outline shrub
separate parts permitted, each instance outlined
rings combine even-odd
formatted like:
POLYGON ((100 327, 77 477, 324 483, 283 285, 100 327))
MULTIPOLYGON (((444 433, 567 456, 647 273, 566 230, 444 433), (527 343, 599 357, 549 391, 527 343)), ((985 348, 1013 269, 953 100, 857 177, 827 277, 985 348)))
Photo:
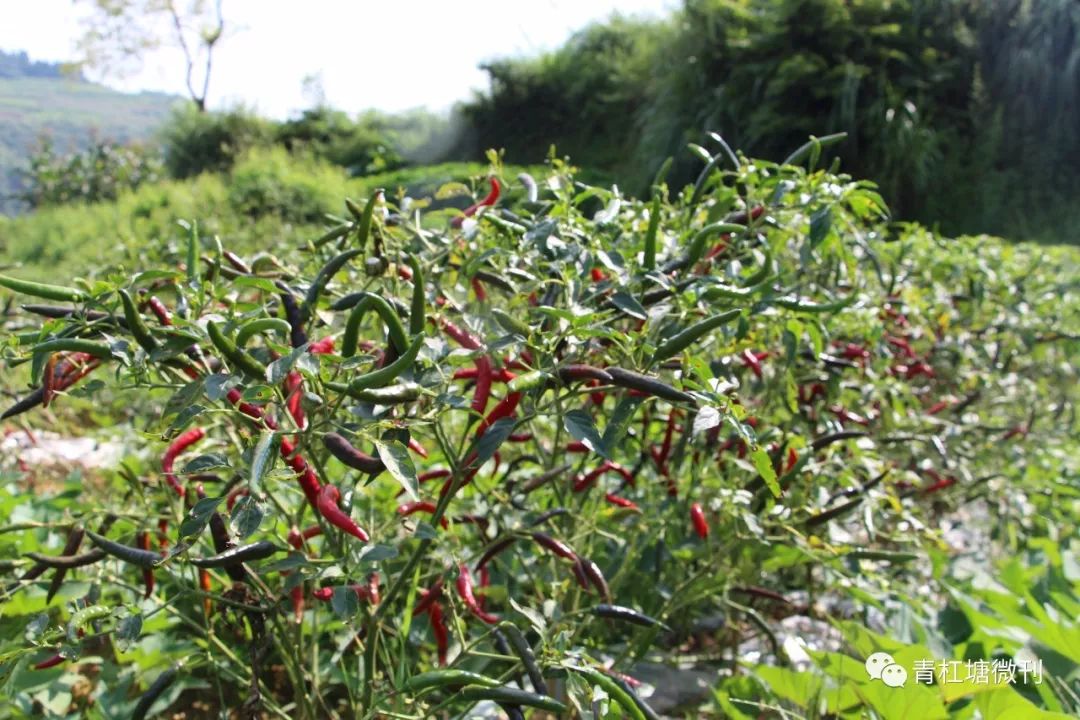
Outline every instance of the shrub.
POLYGON ((21 199, 32 208, 73 203, 93 203, 116 199, 122 191, 134 189, 145 183, 157 182, 162 177, 162 163, 158 156, 146 148, 135 145, 119 145, 105 141, 97 141, 87 149, 59 156, 47 140, 37 152, 30 157, 28 169, 21 173, 21 199))
MULTIPOLYGON (((8 631, 1 637, 4 667, 54 666, 55 692, 68 692, 81 665, 94 665, 91 697, 125 713, 139 702, 162 711, 179 699, 282 716, 436 716, 467 711, 483 699, 517 707, 644 716, 634 689, 611 680, 657 652, 714 659, 729 674, 745 643, 761 638, 759 657, 783 661, 779 618, 820 614, 825 599, 879 613, 912 645, 915 623, 946 627, 957 658, 1009 656, 1048 644, 1063 678, 1076 678, 1075 561, 1077 351, 1080 297, 1059 279, 1080 267, 1076 251, 1007 245, 989 238, 943 239, 917 227, 885 225, 885 205, 872 184, 803 166, 750 161, 705 175, 697 187, 657 186, 649 203, 578 183, 557 163, 538 202, 489 207, 448 228, 402 222, 393 196, 363 198, 333 230, 300 251, 232 258, 194 222, 184 244, 163 246, 133 273, 45 289, 0 277, 7 288, 81 310, 6 338, 5 353, 31 369, 30 396, 6 414, 28 411, 47 395, 57 413, 88 371, 102 381, 95 390, 155 398, 159 412, 140 419, 136 452, 84 503, 20 492, 0 552, 22 578, 9 586, 8 631), (1004 619, 978 632, 956 619, 986 617, 979 601, 943 613, 940 598, 962 595, 943 574, 942 511, 975 501, 1002 541, 979 549, 1014 557, 1029 542, 1032 569, 1014 563, 1006 575, 1010 589, 1045 575, 1048 584, 996 603, 1004 619), (50 605, 36 584, 57 552, 78 553, 83 530, 103 555, 51 582, 70 603, 50 605)), ((734 676, 712 695, 724 714, 744 701, 774 708, 795 704, 850 715, 943 717, 957 703, 984 703, 974 685, 879 689, 864 675, 834 673, 887 641, 848 624, 846 652, 813 655, 824 671, 809 678, 754 668, 771 693, 734 676), (829 701, 829 677, 847 689, 829 701)), ((993 705, 1064 713, 1078 710, 1071 686, 1050 682, 1037 693, 995 687, 993 705)), ((20 709, 39 696, 12 682, 20 709)))
POLYGON ((206 172, 226 172, 248 149, 270 145, 273 137, 272 123, 243 108, 237 108, 222 112, 198 112, 188 104, 175 113, 162 131, 165 165, 170 177, 184 179, 206 172))
POLYGON ((402 159, 393 147, 393 142, 386 129, 380 126, 377 116, 371 115, 354 122, 343 112, 324 107, 318 107, 303 111, 300 117, 283 122, 276 129, 276 140, 292 153, 308 153, 315 157, 345 168, 350 175, 357 176, 392 170, 402 164, 402 159))
POLYGON ((320 221, 326 213, 338 210, 344 189, 344 173, 339 169, 320 161, 292 159, 283 149, 277 148, 270 150, 256 150, 245 155, 232 170, 229 182, 229 201, 237 214, 253 218, 275 216, 286 222, 299 223, 311 223, 320 221))

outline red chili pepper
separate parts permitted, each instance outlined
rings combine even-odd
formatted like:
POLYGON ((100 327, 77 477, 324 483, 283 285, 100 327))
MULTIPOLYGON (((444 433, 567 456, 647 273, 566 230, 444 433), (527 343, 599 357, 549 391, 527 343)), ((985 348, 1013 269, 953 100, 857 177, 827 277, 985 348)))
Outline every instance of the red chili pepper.
POLYGON ((159 322, 162 326, 171 326, 173 323, 171 315, 160 299, 155 296, 150 296, 147 303, 153 313, 157 318, 159 322))
MULTIPOLYGON (((306 497, 313 508, 318 508, 318 501, 321 485, 315 473, 307 464, 303 457, 294 453, 296 446, 287 438, 281 438, 280 453, 290 467, 297 474, 299 483, 306 497)), ((268 426, 273 427, 268 422, 268 426)))
POLYGON ((865 426, 869 425, 869 419, 848 411, 840 405, 833 405, 828 408, 841 422, 851 422, 865 426))
POLYGON ((740 357, 742 363, 752 371, 756 377, 761 378, 762 376, 762 368, 761 363, 756 354, 749 349, 744 349, 740 357))
MULTIPOLYGON (((396 511, 399 516, 406 517, 418 512, 422 512, 430 515, 434 515, 436 508, 436 504, 428 501, 418 501, 404 504, 398 507, 396 511)), ((447 519, 443 517, 440 522, 441 525, 444 529, 448 527, 447 519)))
POLYGON ((616 506, 629 509, 640 512, 640 509, 638 505, 632 501, 612 493, 607 493, 605 496, 606 501, 616 506))
POLYGON ((333 354, 335 349, 335 343, 333 337, 326 337, 309 344, 308 351, 313 354, 333 354))
POLYGON ((292 371, 287 375, 283 385, 284 392, 286 396, 286 406, 289 413, 298 428, 304 429, 306 425, 305 416, 302 406, 302 399, 303 395, 302 384, 302 376, 297 371, 292 371))
MULTIPOLYGON (((368 585, 355 584, 348 586, 356 595, 359 600, 365 600, 377 605, 378 597, 378 575, 373 573, 375 580, 375 594, 373 600, 370 575, 368 585)), ((330 601, 334 592, 334 587, 324 587, 314 590, 312 596, 321 601, 326 602, 330 601)))
POLYGON ((446 666, 447 662, 448 646, 448 641, 449 635, 446 624, 443 617, 443 612, 440 604, 436 602, 432 604, 428 610, 429 619, 431 623, 436 642, 438 661, 440 666, 446 666))
POLYGON ((588 589, 588 579, 579 560, 572 565, 572 571, 579 585, 584 589, 588 589))
POLYGON ((512 433, 507 438, 507 442, 520 443, 530 442, 534 439, 534 435, 530 433, 512 433))
POLYGON ((478 350, 482 348, 483 344, 480 339, 462 329, 449 320, 444 319, 440 319, 440 323, 444 332, 464 348, 471 350, 478 350))
POLYGON ((534 542, 558 556, 562 558, 574 561, 577 560, 577 555, 572 548, 566 544, 544 533, 538 532, 534 532, 531 536, 534 542))
POLYGON ((320 513, 329 523, 364 542, 368 542, 369 538, 368 534, 353 521, 351 517, 343 512, 337 505, 340 498, 340 493, 334 485, 325 485, 319 491, 317 499, 317 506, 320 513))
POLYGON ((659 464, 663 464, 669 457, 672 446, 673 436, 675 429, 675 421, 677 417, 676 411, 671 411, 668 416, 665 432, 659 456, 659 464))
POLYGON ((1026 425, 1018 425, 1011 428, 1001 435, 1001 441, 1009 440, 1016 437, 1026 437, 1029 431, 1026 425))
POLYGON ((707 252, 704 258, 706 261, 711 260, 725 251, 728 247, 728 241, 730 241, 731 236, 728 232, 720 236, 720 241, 707 252))
POLYGON ((298 625, 302 624, 303 618, 303 613, 305 608, 304 585, 302 580, 290 590, 290 598, 293 611, 294 623, 298 625))
POLYGON ((694 531, 702 539, 707 539, 709 532, 709 527, 702 506, 698 503, 692 503, 690 510, 690 516, 694 531))
POLYGON ((601 465, 576 480, 573 487, 574 492, 581 492, 592 486, 600 476, 607 472, 612 471, 621 475, 627 484, 634 485, 633 474, 627 469, 618 464, 611 461, 604 461, 601 465))
POLYGON ((905 374, 906 379, 912 379, 920 375, 923 375, 929 378, 935 378, 935 370, 927 363, 920 360, 907 367, 905 374))
POLYGON ((478 301, 482 303, 487 301, 487 293, 481 281, 477 277, 473 277, 470 282, 473 291, 478 301))
POLYGON ((48 669, 62 664, 67 659, 61 654, 58 653, 44 660, 33 665, 33 669, 40 670, 48 669))
POLYGON ((791 471, 798 461, 799 459, 798 453, 794 447, 789 447, 787 455, 787 461, 785 469, 785 473, 791 471))
MULTIPOLYGON (((149 598, 154 589, 155 581, 153 569, 146 568, 142 570, 144 585, 144 599, 149 598)), ((150 534, 145 531, 139 531, 136 536, 136 544, 140 549, 149 551, 151 548, 151 541, 150 534)))
POLYGON ((185 489, 173 473, 173 468, 176 458, 179 454, 205 437, 205 431, 201 428, 194 428, 183 433, 170 444, 162 458, 162 469, 165 474, 165 480, 181 498, 185 495, 185 489))
POLYGON ((932 469, 926 469, 925 474, 934 482, 921 490, 925 494, 929 494, 934 493, 949 487, 957 483, 957 478, 951 475, 944 478, 938 473, 932 469))
POLYGON ((451 226, 455 228, 459 228, 463 225, 464 218, 473 216, 480 208, 494 205, 500 195, 500 186, 496 178, 492 177, 490 181, 491 188, 488 194, 480 201, 464 209, 462 216, 455 217, 451 222, 451 226))
POLYGON ((924 412, 928 415, 934 415, 949 407, 951 404, 951 400, 942 400, 935 403, 924 412))
POLYGON ((249 487, 241 485, 233 489, 226 497, 226 506, 230 513, 240 497, 250 496, 249 487))
POLYGON ((572 441, 566 445, 566 452, 571 453, 588 453, 593 451, 584 442, 580 441, 572 441))
POLYGON ((428 454, 427 450, 414 438, 410 438, 408 444, 408 448, 422 458, 427 458, 428 454))
POLYGON ((322 527, 318 525, 312 525, 301 532, 295 525, 291 528, 287 537, 288 544, 298 550, 303 546, 304 541, 322 534, 322 527))
POLYGON ((506 395, 481 422, 477 430, 476 437, 482 436, 487 429, 500 419, 512 417, 514 414, 522 396, 521 392, 514 392, 506 395))
POLYGON ((159 518, 157 525, 158 527, 158 545, 160 549, 164 549, 168 547, 167 531, 168 529, 168 520, 165 518, 159 518))
POLYGON ((372 605, 379 605, 381 601, 380 586, 380 578, 378 573, 372 571, 367 578, 367 592, 369 600, 372 605))
POLYGON ((495 624, 499 622, 498 617, 484 611, 478 603, 473 592, 473 583, 471 575, 466 565, 463 563, 459 565, 459 572, 456 585, 458 593, 467 609, 479 619, 485 623, 490 624, 495 624))
POLYGON ((473 399, 470 406, 473 411, 478 414, 483 415, 485 411, 490 397, 492 382, 492 365, 490 359, 486 356, 480 356, 475 362, 477 373, 473 399))
POLYGON ((841 355, 844 359, 855 361, 863 361, 868 360, 871 356, 869 349, 855 343, 847 343, 843 348, 841 355))
MULTIPOLYGON (((202 568, 199 572, 199 576, 200 588, 205 592, 209 592, 211 589, 211 580, 209 572, 202 568)), ((209 616, 212 612, 212 602, 210 598, 204 597, 203 601, 204 611, 205 615, 209 616)))
POLYGON ((419 594, 419 599, 413 610, 413 616, 417 616, 421 613, 426 611, 442 597, 443 580, 441 578, 429 589, 422 589, 419 594))
POLYGON ((606 275, 603 270, 598 267, 593 267, 590 272, 591 278, 594 283, 598 283, 603 281, 606 279, 606 275))
MULTIPOLYGON (((479 372, 477 368, 463 368, 455 371, 452 377, 453 380, 473 380, 477 378, 479 372)), ((515 375, 505 368, 492 371, 491 375, 493 382, 507 383, 514 379, 515 375)))

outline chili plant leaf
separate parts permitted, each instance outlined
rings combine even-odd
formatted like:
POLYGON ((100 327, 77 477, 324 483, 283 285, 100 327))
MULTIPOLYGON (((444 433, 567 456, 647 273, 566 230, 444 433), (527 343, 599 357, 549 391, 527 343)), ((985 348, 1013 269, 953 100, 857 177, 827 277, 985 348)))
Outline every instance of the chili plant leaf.
POLYGON ((610 458, 610 455, 602 437, 596 428, 590 416, 582 410, 571 410, 564 415, 564 426, 573 438, 583 443, 592 450, 606 458, 610 458))
POLYGON ((755 445, 750 454, 751 459, 755 467, 774 497, 780 497, 782 492, 778 482, 776 473, 768 454, 764 448, 759 445, 755 445))
POLYGON ((405 445, 400 442, 379 440, 374 442, 379 456, 386 468, 402 487, 412 500, 419 500, 419 486, 415 468, 405 445))

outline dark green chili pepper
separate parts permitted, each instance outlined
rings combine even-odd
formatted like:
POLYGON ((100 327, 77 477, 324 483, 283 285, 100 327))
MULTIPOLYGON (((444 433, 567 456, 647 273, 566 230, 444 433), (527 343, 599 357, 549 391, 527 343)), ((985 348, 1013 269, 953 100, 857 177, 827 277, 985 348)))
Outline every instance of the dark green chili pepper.
POLYGON ((748 229, 743 225, 726 222, 717 222, 704 227, 696 233, 692 239, 686 255, 686 264, 691 268, 700 260, 704 253, 706 243, 709 238, 717 234, 728 233, 740 233, 748 229))
POLYGON ((678 354, 705 335, 719 327, 739 317, 741 310, 737 309, 732 309, 707 318, 692 325, 666 340, 658 346, 653 355, 652 363, 659 363, 678 354))
POLYGON ((499 687, 502 683, 495 679, 484 676, 474 672, 455 669, 446 669, 421 673, 413 676, 406 680, 401 687, 401 690, 412 693, 417 693, 428 689, 451 686, 476 685, 490 688, 499 687))
MULTIPOLYGON (((223 517, 220 512, 214 511, 211 516, 209 523, 214 548, 216 553, 223 553, 235 547, 233 543, 223 517)), ((225 565, 224 569, 227 575, 235 582, 243 582, 246 578, 246 571, 242 565, 225 565)))
POLYGON ((359 208, 355 202, 347 199, 346 203, 349 210, 357 220, 357 239, 358 247, 363 250, 371 231, 373 217, 375 205, 384 193, 383 189, 377 188, 373 193, 364 207, 358 214, 359 208))
POLYGON ((158 343, 153 337, 141 316, 130 293, 125 289, 120 289, 118 293, 122 301, 124 316, 129 330, 136 341, 147 353, 151 353, 158 348, 158 343))
POLYGON ((320 296, 334 275, 343 268, 346 263, 363 252, 362 247, 350 249, 340 253, 330 260, 320 269, 312 283, 301 306, 301 320, 306 323, 310 318, 318 302, 320 296))
POLYGON ((540 386, 543 381, 548 378, 548 373, 539 370, 535 371, 531 371, 515 377, 506 385, 510 392, 524 392, 540 386))
POLYGON ((304 328, 305 323, 302 317, 300 308, 291 292, 285 284, 279 282, 278 286, 281 291, 280 298, 285 317, 290 326, 290 344, 295 348, 305 345, 309 340, 304 328))
POLYGON ((104 312, 80 309, 75 307, 34 304, 23 304, 19 306, 27 312, 49 318, 55 319, 71 317, 78 317, 92 322, 105 321, 119 325, 126 325, 122 319, 104 312))
POLYGON ((83 302, 88 299, 88 295, 82 291, 77 289, 34 282, 6 276, 0 274, 0 285, 18 293, 51 300, 75 302, 83 302))
POLYGON ((405 353, 408 348, 408 342, 404 327, 399 316, 385 299, 378 295, 371 293, 366 293, 362 299, 354 306, 347 320, 345 331, 342 340, 342 357, 348 358, 355 355, 359 337, 359 328, 364 315, 370 310, 374 310, 386 324, 391 344, 398 353, 405 353))
POLYGON ((236 336, 235 343, 238 349, 242 349, 250 338, 256 334, 272 332, 276 332, 286 338, 289 338, 291 333, 291 326, 289 322, 280 318, 260 318, 248 322, 241 326, 238 331, 236 336))
POLYGON ((650 209, 650 216, 645 238, 643 265, 646 271, 651 271, 655 269, 656 263, 656 245, 661 209, 661 197, 659 192, 655 192, 650 209))
POLYGON ((270 541, 264 541, 254 543, 229 549, 216 555, 204 558, 190 558, 191 563, 200 568, 214 568, 225 567, 251 561, 264 559, 282 550, 270 541))
POLYGON ((755 287, 744 287, 738 288, 720 284, 711 284, 701 292, 700 297, 707 301, 713 301, 719 299, 745 299, 750 297, 756 293, 759 288, 755 287))
POLYGON ((32 409, 42 404, 44 397, 44 388, 40 387, 21 399, 11 406, 0 415, 0 420, 15 416, 32 409))
POLYGON ((660 716, 646 703, 626 681, 619 677, 612 677, 613 682, 629 696, 643 714, 646 720, 661 720, 660 716))
POLYGON ((77 637, 77 632, 91 622, 110 616, 112 612, 111 608, 99 605, 93 605, 79 610, 72 615, 67 625, 67 635, 69 640, 74 641, 77 637))
POLYGON ((854 303, 856 299, 855 293, 851 293, 849 296, 841 300, 830 303, 816 303, 804 300, 794 296, 787 296, 774 298, 771 302, 779 307, 797 312, 812 313, 827 313, 836 311, 847 307, 854 303))
POLYGON ((522 337, 527 338, 531 335, 532 329, 525 323, 513 317, 500 308, 494 307, 490 311, 497 323, 507 332, 513 334, 517 334, 522 337))
POLYGON ((510 622, 505 621, 499 624, 498 629, 503 633, 524 667, 536 692, 541 695, 546 695, 546 685, 543 680, 543 676, 538 667, 535 656, 531 647, 517 626, 510 622))
POLYGON ((425 291, 423 271, 418 258, 411 254, 406 257, 406 261, 412 273, 413 290, 409 315, 409 332, 413 335, 421 334, 424 330, 426 321, 425 312, 425 291))
POLYGON ((147 690, 140 698, 132 713, 132 720, 145 720, 147 714, 155 702, 173 681, 178 673, 178 665, 165 671, 157 677, 147 690))
POLYGON ((584 676, 594 684, 599 686, 634 720, 647 720, 640 706, 634 701, 633 697, 617 684, 614 679, 605 674, 591 668, 577 667, 568 668, 584 676))
POLYGON ((327 243, 345 236, 349 232, 354 225, 350 222, 346 222, 333 227, 327 231, 321 236, 312 242, 313 247, 319 247, 327 243))
POLYGON ((266 368, 257 360, 246 352, 238 348, 236 344, 224 335, 221 329, 213 320, 207 322, 207 330, 211 341, 216 348, 235 369, 241 371, 251 379, 260 382, 266 382, 266 368))
POLYGON ((406 403, 414 401, 420 397, 423 389, 418 384, 409 382, 378 388, 350 390, 349 386, 343 383, 328 382, 325 386, 336 392, 347 395, 362 402, 384 405, 390 405, 406 403))
POLYGON ((809 155, 813 152, 820 152, 820 149, 837 143, 847 137, 847 132, 843 132, 819 137, 812 136, 811 140, 799 147, 780 164, 783 165, 794 165, 801 162, 809 155))
POLYGON ((613 378, 606 370, 587 365, 579 364, 572 364, 562 366, 557 369, 557 373, 561 381, 566 384, 573 382, 592 380, 596 380, 604 384, 613 384, 613 378))
POLYGON ((810 517, 804 521, 805 526, 809 528, 818 526, 843 515, 858 507, 863 502, 863 498, 857 498, 810 517))
POLYGON ((351 381, 347 390, 349 394, 363 390, 383 386, 391 381, 413 366, 420 348, 423 344, 424 336, 419 335, 414 338, 412 343, 404 353, 392 363, 384 367, 365 374, 351 381))
POLYGON ((483 553, 475 565, 477 572, 481 569, 497 555, 517 541, 517 536, 513 535, 509 535, 502 538, 497 539, 491 543, 483 553))
POLYGON ((106 557, 107 553, 100 549, 96 549, 79 555, 73 555, 51 556, 38 553, 27 553, 25 556, 47 568, 54 568, 65 570, 86 566, 97 562, 106 557))
POLYGON ((60 338, 47 341, 37 345, 33 349, 33 353, 50 353, 63 351, 82 352, 101 359, 109 359, 111 355, 110 346, 103 342, 73 338, 60 338))
POLYGON ((502 687, 485 687, 467 686, 456 694, 456 698, 465 701, 472 702, 484 700, 490 700, 495 702, 536 708, 560 715, 567 711, 566 705, 552 698, 514 688, 502 687))
POLYGON ((742 288, 749 289, 754 288, 762 283, 772 275, 772 255, 770 246, 766 245, 764 249, 765 257, 758 270, 748 277, 744 279, 741 284, 742 288))
POLYGON ((144 550, 114 542, 90 530, 85 530, 86 534, 96 546, 108 554, 130 564, 145 568, 153 568, 162 560, 161 556, 156 552, 144 550))
POLYGON ((695 398, 691 395, 675 388, 653 377, 616 367, 609 367, 605 370, 611 378, 612 384, 631 389, 668 400, 672 402, 681 402, 696 403, 695 398))
POLYGON ((646 627, 658 626, 668 630, 671 630, 668 626, 656 619, 627 607, 607 604, 599 604, 591 608, 591 612, 595 615, 602 618, 622 621, 646 627))
POLYGON ((866 437, 867 433, 859 431, 842 431, 822 436, 815 439, 810 443, 810 447, 814 452, 834 443, 849 439, 866 437))

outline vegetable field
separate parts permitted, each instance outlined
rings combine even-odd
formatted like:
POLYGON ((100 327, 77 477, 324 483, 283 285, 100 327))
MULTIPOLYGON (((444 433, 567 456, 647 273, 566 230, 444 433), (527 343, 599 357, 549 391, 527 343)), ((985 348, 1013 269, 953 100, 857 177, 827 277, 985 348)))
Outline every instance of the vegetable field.
POLYGON ((84 434, 125 439, 127 453, 115 469, 43 485, 17 456, 3 457, 0 541, 0 717, 458 718, 1068 718, 1080 714, 1080 498, 1077 408, 1080 337, 1080 254, 1073 248, 1011 244, 988 237, 943 238, 917 225, 892 223, 875 185, 821 168, 830 139, 811 140, 781 165, 738 156, 714 135, 695 184, 669 187, 662 167, 643 201, 579 182, 559 160, 534 177, 507 172, 493 153, 488 174, 431 195, 468 191, 468 208, 434 210, 390 186, 347 201, 323 233, 269 238, 259 249, 200 231, 205 218, 184 218, 172 239, 46 286, 4 274, 4 361, 20 392, 4 416, 6 433, 33 433, 88 405, 128 409, 84 434), (1041 661, 1039 683, 1027 679, 915 678, 916 662, 1041 661), (647 670, 660 665, 706 678, 694 692, 667 698, 647 670), (911 673, 897 688, 867 675, 864 660, 884 652, 911 673))

